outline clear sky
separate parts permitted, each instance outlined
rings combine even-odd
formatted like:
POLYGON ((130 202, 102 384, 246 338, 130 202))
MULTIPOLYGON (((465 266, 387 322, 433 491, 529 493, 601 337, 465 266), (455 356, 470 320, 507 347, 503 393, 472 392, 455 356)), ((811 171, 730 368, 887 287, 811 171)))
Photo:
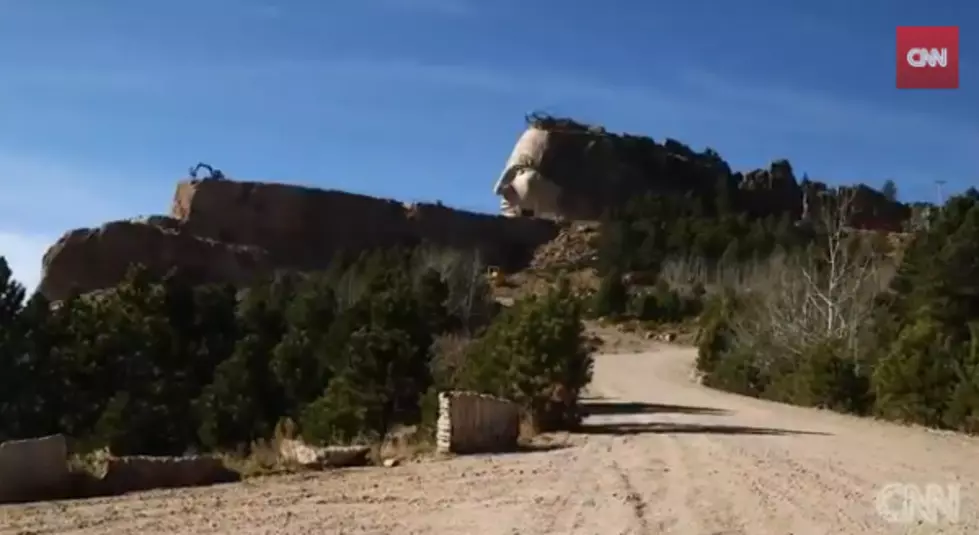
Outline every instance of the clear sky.
POLYGON ((36 285, 42 252, 65 230, 119 218, 167 212, 175 183, 197 161, 209 162, 233 178, 294 182, 410 200, 437 200, 465 208, 494 212, 499 205, 491 190, 529 111, 541 110, 661 139, 671 136, 699 150, 710 145, 740 171, 762 166, 775 158, 788 157, 798 173, 833 183, 897 181, 903 197, 935 199, 935 179, 947 180, 946 191, 963 190, 979 177, 979 1, 836 0, 804 1, 720 0, 522 0, 0 0, 0 249, 24 283, 36 285), (899 25, 959 25, 961 37, 961 89, 954 91, 900 91, 895 89, 895 28, 899 25))

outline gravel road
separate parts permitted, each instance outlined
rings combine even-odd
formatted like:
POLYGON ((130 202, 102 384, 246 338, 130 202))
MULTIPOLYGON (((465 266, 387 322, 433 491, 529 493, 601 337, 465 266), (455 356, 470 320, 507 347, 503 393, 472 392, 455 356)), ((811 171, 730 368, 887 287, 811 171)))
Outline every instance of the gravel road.
MULTIPOLYGON (((213 533, 260 534, 344 533, 349 534, 649 534, 842 535, 903 533, 979 533, 979 440, 737 397, 698 386, 689 380, 694 351, 683 348, 664 348, 646 353, 598 356, 589 402, 592 412, 584 433, 554 439, 560 447, 528 453, 463 458, 394 467, 361 469, 280 477, 198 489, 142 493, 117 498, 0 507, 0 533, 115 534, 213 533), (874 498, 891 483, 909 484, 923 491, 926 484, 959 485, 958 519, 949 519, 938 510, 936 525, 919 513, 907 523, 886 522, 874 498)), ((886 503, 891 514, 902 513, 900 495, 886 503)))

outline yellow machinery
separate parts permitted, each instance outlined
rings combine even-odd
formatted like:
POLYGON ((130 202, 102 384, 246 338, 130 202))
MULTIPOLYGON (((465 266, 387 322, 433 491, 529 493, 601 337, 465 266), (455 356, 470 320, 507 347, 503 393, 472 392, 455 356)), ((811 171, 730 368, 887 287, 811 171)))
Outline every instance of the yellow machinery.
POLYGON ((490 266, 487 270, 487 277, 490 283, 494 286, 500 286, 505 282, 505 278, 503 274, 499 268, 494 266, 490 266))

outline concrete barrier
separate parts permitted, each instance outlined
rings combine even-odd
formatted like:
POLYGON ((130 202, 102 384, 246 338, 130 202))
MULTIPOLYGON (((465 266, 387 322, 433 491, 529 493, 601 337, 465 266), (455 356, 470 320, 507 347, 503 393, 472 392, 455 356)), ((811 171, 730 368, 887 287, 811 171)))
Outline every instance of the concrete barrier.
POLYGON ((517 448, 520 426, 520 410, 518 405, 508 400, 472 392, 463 392, 452 391, 439 393, 439 409, 437 427, 437 452, 463 454, 513 451, 517 448))
POLYGON ((240 480, 240 474, 227 468, 219 458, 207 456, 166 457, 133 456, 129 457, 109 458, 106 462, 106 471, 99 484, 101 493, 113 495, 129 492, 154 489, 199 486, 240 480))
POLYGON ((0 446, 0 503, 9 503, 115 495, 133 491, 206 485, 240 480, 240 474, 227 468, 219 458, 207 456, 179 457, 151 457, 145 456, 123 457, 106 456, 95 463, 100 466, 96 474, 81 470, 73 470, 69 467, 67 440, 62 434, 44 437, 4 442, 0 446))
POLYGON ((67 442, 62 434, 31 439, 10 441, 0 444, 0 503, 22 502, 62 497, 68 490, 71 478, 67 461, 67 442))

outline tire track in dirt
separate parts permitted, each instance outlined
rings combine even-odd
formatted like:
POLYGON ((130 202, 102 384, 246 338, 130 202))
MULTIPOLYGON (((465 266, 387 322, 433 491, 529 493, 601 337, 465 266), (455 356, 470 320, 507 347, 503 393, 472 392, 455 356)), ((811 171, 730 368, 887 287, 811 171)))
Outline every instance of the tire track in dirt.
POLYGON ((586 523, 589 510, 595 506, 592 498, 596 489, 594 468, 591 462, 599 446, 596 442, 581 447, 574 455, 573 461, 569 464, 561 467, 563 473, 562 482, 555 506, 552 510, 547 511, 546 524, 536 532, 542 535, 556 533, 575 533, 576 529, 586 523))
POLYGON ((503 518, 497 518, 491 526, 487 526, 484 532, 504 535, 543 535, 555 532, 556 527, 570 515, 574 517, 580 516, 579 505, 575 500, 584 495, 583 488, 588 482, 589 465, 581 459, 587 455, 591 445, 585 445, 580 447, 571 447, 547 453, 534 454, 547 458, 545 467, 546 481, 538 481, 535 490, 524 496, 525 500, 518 511, 503 518))
POLYGON ((612 460, 611 468, 615 473, 618 478, 618 483, 622 490, 622 498, 629 508, 636 525, 636 531, 637 535, 646 535, 650 533, 650 528, 649 523, 646 517, 648 505, 645 498, 639 493, 630 476, 618 463, 612 460))
POLYGON ((619 441, 603 437, 589 443, 597 446, 590 454, 588 461, 592 467, 590 475, 590 493, 582 498, 580 503, 585 514, 574 515, 574 522, 560 530, 554 531, 555 534, 588 535, 603 533, 626 535, 644 535, 642 530, 637 531, 634 506, 630 501, 629 490, 622 487, 622 475, 619 471, 615 459, 618 455, 619 441))
POLYGON ((691 468, 689 474, 690 481, 688 495, 689 508, 700 513, 702 533, 716 533, 746 535, 754 535, 755 532, 748 528, 751 524, 752 517, 759 508, 759 503, 756 497, 744 494, 740 481, 735 485, 733 481, 725 480, 724 475, 730 473, 730 466, 726 465, 718 467, 715 458, 702 447, 704 442, 697 437, 686 436, 677 440, 684 463, 691 468))
POLYGON ((631 452, 621 457, 631 462, 628 470, 643 471, 642 462, 648 453, 655 452, 662 458, 663 468, 662 486, 650 490, 649 487, 656 484, 656 478, 647 479, 640 483, 640 490, 647 496, 646 524, 650 533, 703 533, 697 514, 691 507, 691 485, 690 468, 676 438, 667 436, 647 437, 637 436, 631 452))
MULTIPOLYGON (((804 535, 821 535, 827 533, 835 533, 839 526, 847 526, 847 534, 856 535, 867 532, 869 525, 839 507, 839 503, 847 506, 853 502, 839 500, 847 489, 840 486, 829 484, 817 473, 810 470, 796 471, 794 466, 768 454, 772 448, 761 454, 737 446, 721 438, 714 439, 698 438, 698 442, 709 451, 712 457, 725 460, 722 481, 727 493, 738 498, 740 510, 747 513, 748 522, 744 527, 746 533, 759 533, 784 531, 804 535), (829 508, 812 505, 825 502, 832 504, 829 508)), ((775 438, 759 437, 759 440, 779 440, 775 438)))

